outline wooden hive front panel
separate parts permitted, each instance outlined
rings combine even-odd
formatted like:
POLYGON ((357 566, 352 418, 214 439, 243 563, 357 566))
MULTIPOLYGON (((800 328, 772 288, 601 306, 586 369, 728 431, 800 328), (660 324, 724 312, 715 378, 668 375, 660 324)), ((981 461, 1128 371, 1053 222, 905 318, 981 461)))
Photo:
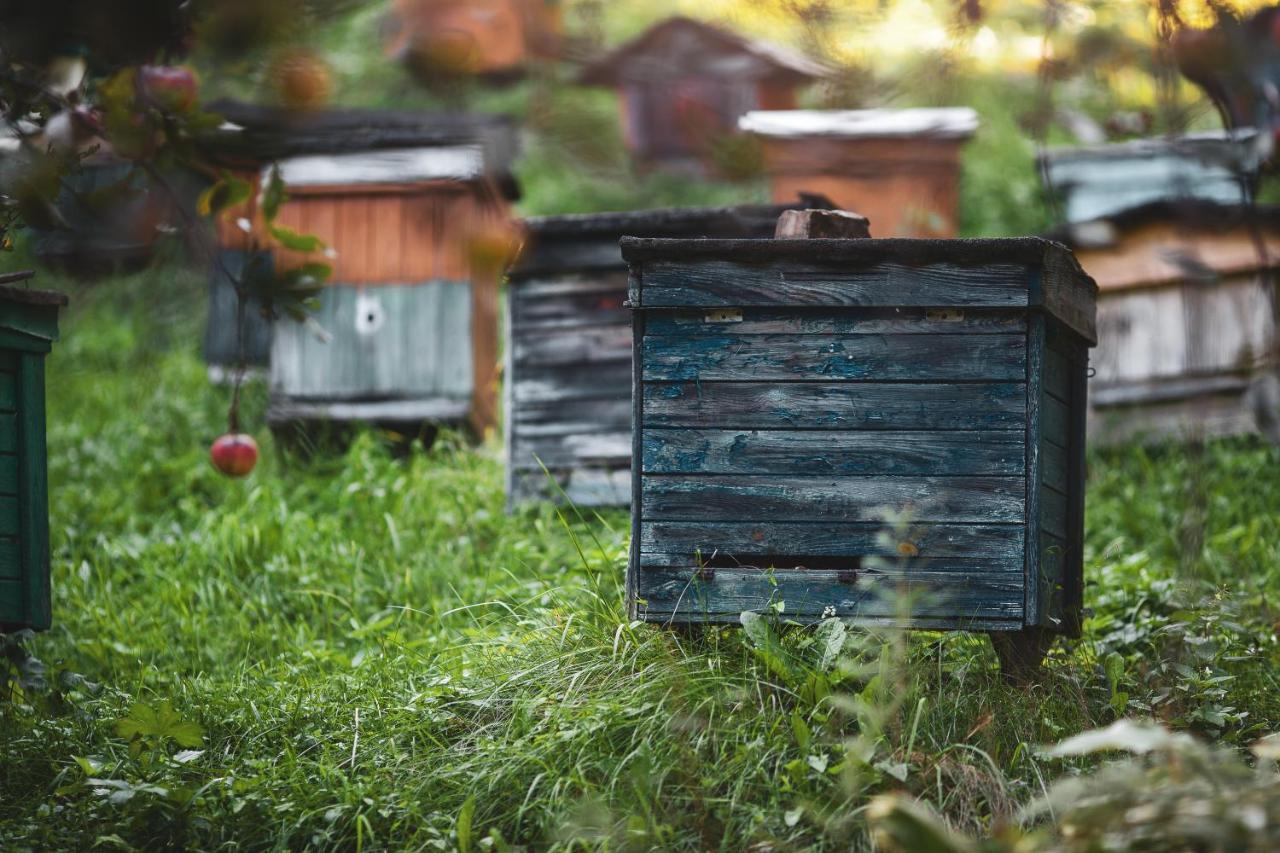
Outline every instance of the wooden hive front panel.
POLYGON ((572 503, 584 506, 626 505, 630 494, 631 419, 630 390, 631 335, 629 314, 624 306, 627 292, 627 274, 620 269, 533 276, 513 284, 508 293, 508 500, 512 506, 563 492, 572 503))
MULTIPOLYGON (((315 328, 289 322, 276 323, 271 358, 273 404, 269 417, 276 423, 299 419, 406 421, 426 420, 469 424, 481 434, 496 420, 497 346, 497 274, 476 269, 471 260, 472 240, 487 227, 505 220, 506 212, 491 201, 482 201, 474 186, 456 181, 435 181, 415 185, 302 187, 281 210, 280 223, 296 230, 317 235, 337 252, 330 284, 320 293, 316 322, 329 336, 318 336, 315 328)), ((304 259, 289 252, 278 252, 274 262, 287 266, 304 259)))
POLYGON ((829 615, 925 627, 1017 630, 1062 610, 1071 582, 1061 561, 1042 585, 1029 583, 1029 566, 1039 566, 1041 511, 1065 542, 1075 521, 1040 485, 1040 409, 1044 404, 1044 317, 1032 307, 1048 287, 1030 264, 815 264, 794 260, 786 248, 760 251, 764 260, 729 260, 743 250, 724 240, 724 256, 663 260, 661 241, 650 241, 632 257, 635 352, 636 455, 629 596, 634 615, 654 622, 737 621, 740 613, 783 601, 787 617, 809 622, 829 615), (1040 592, 1059 587, 1059 605, 1045 606, 1040 592))

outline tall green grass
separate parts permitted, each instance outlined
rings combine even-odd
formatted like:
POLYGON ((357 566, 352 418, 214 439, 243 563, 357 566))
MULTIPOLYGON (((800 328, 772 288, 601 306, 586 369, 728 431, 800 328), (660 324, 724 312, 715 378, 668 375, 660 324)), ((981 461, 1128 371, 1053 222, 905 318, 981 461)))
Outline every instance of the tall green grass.
POLYGON ((692 638, 627 621, 621 600, 627 529, 625 513, 584 514, 543 506, 504 516, 497 446, 469 447, 453 436, 398 460, 375 434, 362 435, 345 455, 304 464, 279 457, 262 425, 265 389, 251 386, 245 413, 265 447, 261 466, 247 481, 226 481, 207 464, 206 447, 224 426, 228 391, 209 385, 198 356, 203 276, 171 267, 79 286, 48 368, 55 628, 25 644, 48 668, 0 701, 0 846, 9 849, 167 848, 530 849, 845 849, 869 844, 866 810, 873 794, 901 789, 921 798, 966 833, 995 833, 1054 778, 1094 760, 1047 758, 1038 747, 1126 715, 1150 716, 1225 744, 1248 744, 1280 723, 1273 611, 1280 561, 1280 452, 1248 441, 1094 455, 1090 460, 1086 603, 1095 610, 1082 641, 1054 649, 1043 682, 1025 689, 1004 685, 985 638, 961 634, 870 634, 831 623, 814 632, 786 628, 785 617, 692 638))

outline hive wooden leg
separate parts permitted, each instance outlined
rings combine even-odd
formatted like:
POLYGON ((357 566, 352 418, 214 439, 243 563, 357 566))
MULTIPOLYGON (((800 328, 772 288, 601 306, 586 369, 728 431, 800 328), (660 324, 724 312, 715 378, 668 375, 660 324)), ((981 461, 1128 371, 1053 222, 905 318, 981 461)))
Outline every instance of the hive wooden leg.
POLYGON ((1000 663, 1002 672, 1006 680, 1018 684, 1025 684, 1039 679, 1043 672, 1043 660, 1056 635, 1040 627, 1028 627, 1018 631, 997 631, 989 632, 990 639, 1000 663))

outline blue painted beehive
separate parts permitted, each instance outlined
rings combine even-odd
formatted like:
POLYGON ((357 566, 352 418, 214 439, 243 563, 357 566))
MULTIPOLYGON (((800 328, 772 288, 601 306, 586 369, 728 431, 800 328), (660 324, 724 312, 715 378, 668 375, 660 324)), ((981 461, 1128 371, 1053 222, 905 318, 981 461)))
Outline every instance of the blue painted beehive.
POLYGON ((1094 344, 1095 286, 1064 246, 1036 238, 989 240, 675 240, 624 238, 621 246, 631 269, 634 351, 633 539, 626 590, 635 617, 660 623, 736 622, 742 612, 782 602, 786 616, 805 623, 831 615, 887 624, 1000 632, 1014 641, 1078 633, 1081 612, 1086 349, 1094 344), (906 588, 916 608, 904 619, 899 597, 883 593, 906 588))

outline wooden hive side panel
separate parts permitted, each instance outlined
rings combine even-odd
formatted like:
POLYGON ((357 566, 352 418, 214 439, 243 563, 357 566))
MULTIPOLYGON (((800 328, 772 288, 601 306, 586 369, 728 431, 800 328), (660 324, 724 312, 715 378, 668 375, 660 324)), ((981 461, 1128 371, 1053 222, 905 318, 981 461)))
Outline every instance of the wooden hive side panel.
POLYGON ((624 307, 627 289, 625 271, 605 271, 529 278, 514 282, 509 290, 510 334, 509 408, 505 426, 509 437, 509 506, 545 498, 566 499, 585 506, 625 506, 629 503, 631 444, 630 370, 632 344, 629 314, 624 307))
MULTIPOLYGON (((824 614, 937 627, 1009 628, 1023 625, 1026 488, 1026 331, 1023 314, 1012 306, 941 311, 919 307, 784 307, 652 310, 653 281, 646 263, 639 293, 647 307, 638 313, 636 477, 631 588, 635 612, 652 621, 737 621, 740 612, 784 599, 788 617, 814 621, 824 614), (914 608, 907 618, 899 610, 903 589, 914 608)), ((679 293, 679 281, 667 267, 657 275, 657 299, 682 305, 699 304, 700 296, 679 293)), ((717 273, 700 268, 690 287, 703 293, 722 292, 717 273)))
POLYGON ((1072 635, 1079 633, 1082 602, 1082 563, 1087 353, 1087 342, 1061 324, 1049 319, 1045 324, 1039 399, 1038 470, 1033 481, 1038 495, 1036 574, 1034 623, 1072 635))
POLYGON ((44 352, 0 352, 0 631, 21 628, 47 629, 51 623, 47 481, 45 434, 44 352))

